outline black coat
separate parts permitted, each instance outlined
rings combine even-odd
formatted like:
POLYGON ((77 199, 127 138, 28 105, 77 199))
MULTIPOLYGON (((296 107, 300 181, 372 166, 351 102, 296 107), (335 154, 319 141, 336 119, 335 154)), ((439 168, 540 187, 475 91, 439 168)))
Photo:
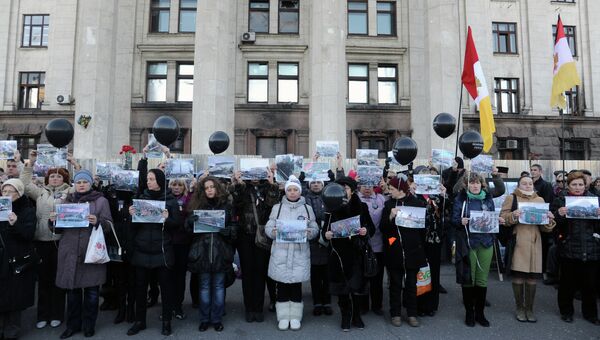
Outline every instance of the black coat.
POLYGON ((256 186, 250 183, 245 183, 232 185, 230 189, 233 201, 233 208, 236 213, 235 219, 239 221, 240 231, 250 234, 256 234, 256 224, 253 206, 256 208, 256 213, 259 224, 264 225, 267 223, 272 207, 279 202, 279 189, 277 184, 271 184, 267 182, 262 182, 256 186))
POLYGON ((418 269, 424 266, 427 262, 424 248, 426 229, 418 229, 397 227, 395 223, 395 219, 390 220, 390 214, 392 209, 399 206, 426 207, 426 202, 412 195, 399 199, 391 199, 386 202, 384 206, 380 228, 382 232, 384 241, 384 254, 388 268, 397 269, 418 269))
MULTIPOLYGON (((193 273, 223 273, 228 271, 232 266, 234 255, 234 249, 232 243, 235 239, 237 233, 236 226, 231 223, 231 207, 225 200, 201 207, 197 210, 225 210, 225 228, 221 229, 218 233, 196 233, 193 238, 188 257, 188 270, 193 273)), ((190 214, 186 221, 186 231, 192 232, 195 219, 195 215, 190 214)))
MULTIPOLYGON (((115 191, 112 185, 107 187, 102 188, 105 198, 108 200, 115 231, 117 235, 119 243, 122 249, 122 260, 129 262, 133 249, 133 236, 132 227, 129 222, 130 216, 128 210, 132 203, 133 193, 128 191, 115 191)), ((111 231, 105 235, 107 246, 117 246, 117 243, 111 231)))
POLYGON ((548 203, 552 204, 554 200, 554 196, 553 189, 551 183, 547 182, 542 178, 541 177, 536 181, 534 183, 534 187, 537 194, 544 199, 545 202, 548 203))
MULTIPOLYGON (((315 193, 309 190, 304 196, 307 204, 311 206, 315 215, 317 223, 319 227, 319 232, 321 232, 322 227, 322 223, 324 219, 325 215, 325 206, 322 199, 321 193, 315 193)), ((328 262, 329 253, 329 249, 325 246, 319 242, 320 237, 318 237, 309 241, 310 247, 311 265, 326 265, 328 262)))
MULTIPOLYGON (((565 198, 562 196, 555 199, 550 209, 554 215, 557 224, 555 229, 558 234, 558 249, 560 258, 565 258, 584 261, 600 261, 600 241, 593 236, 594 232, 600 234, 600 221, 592 219, 568 219, 564 216, 558 215, 558 209, 565 206, 565 198)), ((589 196, 594 197, 600 200, 598 197, 586 191, 585 196, 589 196)))
POLYGON ((0 246, 0 313, 12 311, 21 311, 33 305, 35 293, 36 270, 35 266, 19 274, 13 274, 9 259, 21 259, 25 256, 34 254, 33 240, 36 229, 36 212, 30 201, 27 197, 21 197, 12 203, 12 210, 17 216, 17 222, 12 226, 6 221, 0 222, 0 233, 1 237, 0 246))
MULTIPOLYGON (((330 240, 329 245, 329 255, 328 268, 330 284, 330 291, 332 295, 361 294, 365 294, 368 288, 367 281, 364 276, 364 267, 363 260, 365 247, 368 242, 367 236, 355 236, 350 238, 335 238, 330 240)), ((368 235, 372 236, 375 232, 375 227, 372 221, 366 204, 362 202, 355 192, 347 204, 325 216, 325 224, 322 230, 322 236, 325 240, 325 235, 326 231, 330 230, 330 224, 337 221, 360 215, 361 226, 367 229, 368 235)))
POLYGON ((166 200, 165 206, 170 216, 165 220, 164 224, 158 223, 131 223, 130 227, 133 234, 133 254, 130 262, 135 266, 146 268, 172 267, 174 263, 174 257, 171 231, 176 229, 184 223, 182 212, 179 209, 177 201, 171 193, 167 190, 166 199, 164 192, 154 192, 146 189, 137 199, 156 200, 166 200))

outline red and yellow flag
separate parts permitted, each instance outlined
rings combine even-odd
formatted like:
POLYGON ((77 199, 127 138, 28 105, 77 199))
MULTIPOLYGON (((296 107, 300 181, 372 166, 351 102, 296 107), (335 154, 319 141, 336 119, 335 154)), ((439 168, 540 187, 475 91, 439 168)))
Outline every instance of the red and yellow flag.
POLYGON ((493 144, 493 133, 496 131, 488 88, 475 46, 472 36, 471 28, 469 25, 464 62, 464 68, 462 74, 462 82, 469 93, 477 105, 480 115, 480 133, 484 142, 483 150, 488 153, 493 144))
POLYGON ((553 76, 551 99, 551 107, 557 107, 563 109, 566 107, 566 100, 563 93, 577 85, 580 85, 581 81, 577 73, 575 62, 572 57, 568 42, 565 36, 562 22, 559 15, 556 30, 556 37, 554 49, 553 76))

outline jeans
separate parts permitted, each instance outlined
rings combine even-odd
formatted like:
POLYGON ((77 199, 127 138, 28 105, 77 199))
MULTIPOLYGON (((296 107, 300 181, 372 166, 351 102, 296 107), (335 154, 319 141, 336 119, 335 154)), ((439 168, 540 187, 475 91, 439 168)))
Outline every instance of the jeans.
POLYGON ((65 290, 57 287, 55 283, 57 269, 58 241, 43 241, 36 241, 35 246, 38 253, 42 260, 42 264, 38 266, 37 321, 45 321, 58 320, 63 321, 65 314, 65 290))
POLYGON ((277 302, 289 302, 289 301, 298 303, 302 302, 302 283, 284 283, 276 281, 276 288, 277 302))
POLYGON ((558 292, 558 303, 561 315, 567 315, 572 316, 574 313, 573 301, 575 292, 579 287, 581 289, 582 301, 581 305, 583 317, 593 319, 598 317, 596 301, 596 288, 597 272, 600 267, 600 261, 590 261, 584 262, 579 260, 560 258, 560 282, 558 292))
POLYGON ((87 331, 94 330, 98 314, 99 296, 99 286, 93 286, 95 287, 90 287, 67 290, 67 328, 74 330, 82 330, 87 331))
POLYGON ((224 311, 225 299, 225 286, 224 288, 225 273, 199 273, 200 292, 199 297, 200 295, 200 322, 205 323, 209 322, 213 324, 221 322, 224 311))

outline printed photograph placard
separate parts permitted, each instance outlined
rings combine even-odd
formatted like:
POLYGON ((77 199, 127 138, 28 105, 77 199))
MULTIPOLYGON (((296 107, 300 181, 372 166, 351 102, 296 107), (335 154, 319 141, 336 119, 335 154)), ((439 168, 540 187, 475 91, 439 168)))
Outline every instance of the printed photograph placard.
POLYGON ((5 160, 14 158, 15 151, 17 150, 17 141, 15 140, 3 140, 1 141, 0 142, 0 160, 5 160))
POLYGON ((525 202, 518 202, 518 208, 521 212, 519 219, 519 223, 523 224, 544 225, 549 223, 548 211, 549 211, 549 203, 525 202))
POLYGON ((469 231, 472 233, 499 233, 499 213, 495 211, 470 211, 469 224, 469 231))
POLYGON ((338 152, 339 152, 339 142, 337 141, 316 141, 316 150, 320 157, 336 157, 338 152))
POLYGON ((8 221, 8 216, 12 210, 12 201, 11 197, 0 197, 0 221, 8 221))
POLYGON ((163 145, 158 142, 153 134, 151 133, 152 134, 148 134, 148 141, 146 157, 149 158, 157 158, 159 159, 163 157, 163 154, 162 149, 163 145))
POLYGON ((491 155, 478 155, 478 156, 472 159, 470 165, 471 163, 471 171, 477 173, 491 173, 493 170, 494 164, 493 159, 491 155))
POLYGON ((106 181, 110 180, 113 172, 123 170, 123 166, 121 163, 109 162, 97 162, 96 165, 96 171, 95 173, 101 180, 106 181))
POLYGON ((565 196, 566 203, 567 213, 566 217, 572 219, 598 219, 597 210, 599 207, 598 197, 594 196, 565 196))
POLYGON ((240 158, 240 162, 241 180, 260 180, 267 179, 268 175, 269 161, 268 159, 256 158, 240 158))
POLYGON ((303 170, 305 174, 305 178, 304 180, 309 182, 312 181, 321 181, 325 182, 330 180, 328 173, 330 167, 329 163, 323 162, 309 162, 304 164, 303 170))
POLYGON ((276 155, 275 158, 277 169, 276 174, 276 181, 281 183, 287 181, 290 175, 294 173, 295 164, 294 155, 292 154, 285 154, 283 155, 276 155))
POLYGON ((165 208, 165 201, 151 200, 133 199, 133 205, 135 209, 135 213, 132 217, 132 223, 163 223, 165 220, 162 215, 162 212, 165 208))
POLYGON ((440 180, 440 175, 414 175, 414 179, 416 186, 416 194, 429 195, 436 195, 440 194, 441 183, 440 180))
POLYGON ((353 217, 341 220, 331 223, 330 230, 333 234, 333 238, 345 238, 360 234, 358 233, 361 226, 360 219, 360 215, 353 217))
POLYGON ((289 220, 279 219, 275 221, 277 230, 276 235, 276 242, 281 243, 305 243, 307 240, 307 220, 289 220))
POLYGON ((359 184, 363 186, 375 187, 379 186, 382 178, 382 174, 383 170, 378 166, 366 166, 359 165, 357 168, 357 173, 359 177, 359 184))
POLYGON ((299 175, 303 168, 303 161, 304 157, 302 156, 294 155, 294 174, 295 174, 299 175))
POLYGON ((133 192, 137 191, 138 184, 139 178, 139 172, 132 170, 113 170, 112 172, 111 181, 114 186, 115 190, 127 191, 131 191, 133 192))
POLYGON ((230 178, 234 175, 235 161, 236 161, 234 156, 216 155, 214 156, 208 156, 208 168, 209 174, 215 177, 220 178, 230 178))
POLYGON ((56 216, 55 228, 84 228, 89 226, 89 222, 88 218, 89 214, 89 203, 82 203, 80 204, 59 204, 55 206, 56 216))
POLYGON ((168 180, 181 178, 192 179, 194 175, 194 159, 171 159, 166 160, 165 169, 165 173, 166 177, 168 180))
POLYGON ((207 233, 218 232, 225 227, 225 221, 226 215, 225 210, 194 210, 193 212, 195 216, 198 216, 197 220, 194 223, 194 233, 207 233))
POLYGON ((451 168, 454 160, 454 155, 451 151, 440 149, 432 149, 432 164, 433 164, 440 167, 441 168, 451 168))
POLYGON ((398 212, 395 219, 395 224, 400 227, 417 229, 421 229, 425 228, 426 208, 421 207, 403 206, 398 206, 398 212))
POLYGON ((52 168, 60 168, 58 167, 67 168, 67 148, 63 148, 59 149, 49 144, 37 144, 37 159, 34 166, 34 173, 40 176, 45 176, 48 170, 52 168))
POLYGON ((356 149, 356 153, 357 165, 360 166, 379 166, 378 155, 379 151, 376 149, 356 149))

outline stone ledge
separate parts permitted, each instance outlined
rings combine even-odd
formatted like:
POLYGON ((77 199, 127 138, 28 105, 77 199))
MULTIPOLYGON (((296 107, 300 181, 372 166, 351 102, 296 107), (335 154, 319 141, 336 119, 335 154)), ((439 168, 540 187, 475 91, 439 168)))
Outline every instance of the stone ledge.
MULTIPOLYGON (((512 121, 535 122, 540 122, 544 121, 551 122, 561 122, 563 116, 550 116, 528 115, 520 115, 517 114, 513 115, 494 115, 494 121, 512 121)), ((600 117, 577 116, 565 115, 565 122, 600 122, 600 117)), ((479 121, 479 114, 469 114, 462 116, 465 121, 479 121)))
POLYGON ((308 45, 281 45, 275 44, 271 45, 253 44, 238 44, 238 49, 243 52, 250 53, 262 52, 275 53, 304 53, 308 49, 308 45))
POLYGON ((405 55, 408 49, 404 47, 393 47, 371 46, 346 46, 346 54, 369 55, 379 55, 377 56, 386 55, 405 55))
POLYGON ((195 48, 195 44, 179 44, 175 45, 161 44, 137 44, 137 49, 142 52, 194 52, 195 48))

